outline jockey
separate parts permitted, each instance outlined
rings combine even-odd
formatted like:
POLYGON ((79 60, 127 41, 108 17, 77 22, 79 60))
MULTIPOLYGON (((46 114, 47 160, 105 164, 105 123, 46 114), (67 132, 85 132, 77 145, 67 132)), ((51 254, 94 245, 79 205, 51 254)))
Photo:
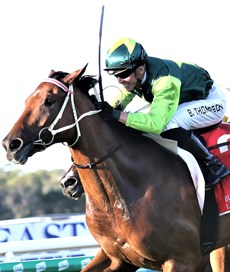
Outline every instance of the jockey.
POLYGON ((178 141, 178 146, 192 153, 199 163, 204 173, 206 182, 206 187, 211 187, 218 183, 222 178, 230 173, 230 171, 215 157, 206 148, 195 134, 194 130, 211 126, 220 123, 224 116, 226 108, 226 100, 223 90, 218 86, 214 82, 206 70, 194 64, 163 59, 148 56, 141 44, 129 38, 121 38, 107 51, 105 71, 117 78, 119 84, 123 85, 125 94, 119 108, 113 108, 106 102, 98 102, 97 108, 102 110, 101 115, 103 119, 107 120, 112 118, 125 124, 127 126, 148 133, 158 134, 165 138, 178 141), (125 112, 124 109, 132 100, 136 95, 150 103, 150 108, 147 113, 139 112, 125 112))

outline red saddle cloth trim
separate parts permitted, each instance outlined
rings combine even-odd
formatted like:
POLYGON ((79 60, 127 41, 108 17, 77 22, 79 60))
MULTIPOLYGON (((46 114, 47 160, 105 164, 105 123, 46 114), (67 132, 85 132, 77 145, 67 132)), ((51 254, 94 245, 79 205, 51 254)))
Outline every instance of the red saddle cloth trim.
MULTIPOLYGON (((219 210, 219 214, 222 215, 228 213, 230 213, 230 174, 222 179, 221 183, 218 183, 215 188, 215 194, 216 200, 218 204, 219 210)), ((204 139, 206 142, 208 148, 215 146, 221 143, 225 143, 230 142, 230 123, 222 123, 222 124, 213 130, 206 133, 201 134, 201 135, 204 139)), ((230 169, 230 144, 226 144, 226 145, 218 147, 214 149, 210 149, 210 152, 215 156, 224 164, 230 169)))

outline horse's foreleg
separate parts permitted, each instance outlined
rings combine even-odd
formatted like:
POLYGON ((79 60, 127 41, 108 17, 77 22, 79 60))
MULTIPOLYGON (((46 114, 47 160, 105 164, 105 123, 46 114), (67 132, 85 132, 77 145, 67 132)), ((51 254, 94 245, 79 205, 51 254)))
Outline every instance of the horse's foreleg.
POLYGON ((210 255, 207 255, 203 256, 201 261, 198 267, 197 268, 196 272, 229 272, 230 270, 230 264, 228 264, 227 260, 229 255, 228 246, 224 246, 226 247, 219 248, 211 252, 210 255))
POLYGON ((105 269, 111 265, 111 259, 107 256, 102 248, 101 248, 96 255, 84 268, 81 272, 93 272, 91 271, 97 272, 104 271, 104 269, 105 269))
POLYGON ((163 266, 162 264, 163 272, 195 272, 196 270, 196 264, 195 264, 192 262, 185 261, 184 259, 179 259, 173 258, 175 259, 170 259, 164 262, 163 266))
POLYGON ((225 267, 224 269, 225 263, 225 247, 223 247, 215 250, 210 253, 210 261, 212 269, 213 272, 225 272, 225 267))
POLYGON ((101 248, 96 255, 90 262, 90 263, 85 266, 85 268, 80 272, 134 272, 139 268, 135 266, 117 259, 113 259, 107 256, 103 249, 101 248))

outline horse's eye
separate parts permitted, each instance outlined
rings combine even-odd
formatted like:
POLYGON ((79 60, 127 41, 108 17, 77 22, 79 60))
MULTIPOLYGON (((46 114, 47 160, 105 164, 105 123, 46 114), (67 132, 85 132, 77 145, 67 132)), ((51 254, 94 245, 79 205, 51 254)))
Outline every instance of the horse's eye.
POLYGON ((49 97, 47 98, 46 98, 45 102, 45 106, 49 106, 48 107, 53 105, 54 103, 54 99, 53 99, 49 97))

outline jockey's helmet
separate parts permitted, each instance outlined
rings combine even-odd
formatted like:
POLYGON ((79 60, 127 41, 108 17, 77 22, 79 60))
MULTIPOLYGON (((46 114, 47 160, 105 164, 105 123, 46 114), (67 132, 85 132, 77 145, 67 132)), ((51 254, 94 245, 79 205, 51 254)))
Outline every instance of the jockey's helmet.
POLYGON ((137 42, 132 39, 128 38, 122 38, 115 42, 114 44, 108 51, 106 57, 106 67, 104 70, 108 72, 110 74, 114 74, 125 71, 126 70, 131 70, 133 71, 138 67, 144 64, 147 60, 148 56, 145 50, 140 43, 137 42))

